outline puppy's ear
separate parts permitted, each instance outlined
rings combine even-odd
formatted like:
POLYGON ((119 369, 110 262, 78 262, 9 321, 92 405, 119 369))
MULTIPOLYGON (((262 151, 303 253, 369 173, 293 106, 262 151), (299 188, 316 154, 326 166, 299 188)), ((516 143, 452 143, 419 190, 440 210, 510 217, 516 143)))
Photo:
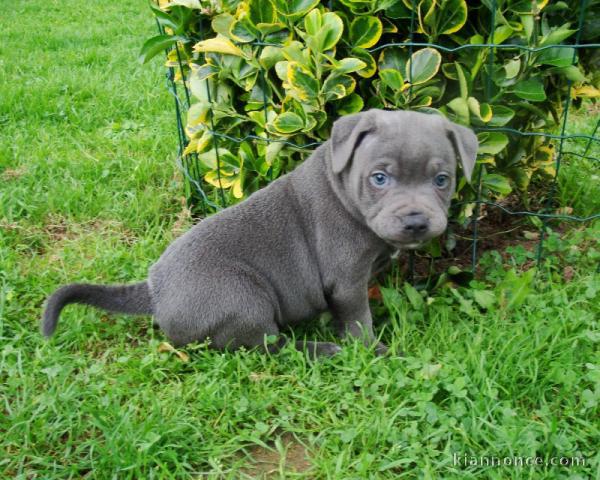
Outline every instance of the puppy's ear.
POLYGON ((375 112, 372 110, 364 112, 340 117, 333 125, 330 141, 330 150, 333 173, 338 174, 344 170, 351 160, 354 152, 366 134, 375 130, 375 112))
POLYGON ((449 137, 460 160, 464 174, 468 182, 471 182, 472 173, 475 165, 478 147, 478 141, 477 137, 472 130, 457 124, 450 122, 449 129, 449 137))

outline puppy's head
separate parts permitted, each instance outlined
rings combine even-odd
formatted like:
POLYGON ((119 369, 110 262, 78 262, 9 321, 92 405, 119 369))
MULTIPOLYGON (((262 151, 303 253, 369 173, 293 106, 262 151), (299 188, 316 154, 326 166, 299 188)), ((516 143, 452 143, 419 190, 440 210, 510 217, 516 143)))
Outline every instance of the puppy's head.
POLYGON ((407 111, 370 110, 355 115, 345 116, 334 123, 330 143, 331 168, 334 179, 350 207, 361 215, 370 229, 383 240, 399 248, 412 248, 442 233, 446 229, 448 208, 455 189, 457 160, 461 163, 464 174, 470 180, 475 162, 478 145, 477 138, 471 130, 451 122, 440 116, 407 111))

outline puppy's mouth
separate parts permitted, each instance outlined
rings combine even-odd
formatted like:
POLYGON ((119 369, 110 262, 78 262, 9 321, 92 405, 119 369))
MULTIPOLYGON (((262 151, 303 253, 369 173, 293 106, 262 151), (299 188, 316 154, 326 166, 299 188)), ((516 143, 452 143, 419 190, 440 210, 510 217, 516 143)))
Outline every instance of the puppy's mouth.
POLYGON ((390 240, 384 239, 387 243, 391 244, 395 248, 401 250, 414 250, 418 249, 424 245, 427 241, 414 241, 410 242, 394 240, 390 240))
POLYGON ((416 243, 409 243, 405 244, 401 247, 399 248, 403 248, 407 250, 415 250, 419 248, 424 245, 425 242, 418 242, 416 243))

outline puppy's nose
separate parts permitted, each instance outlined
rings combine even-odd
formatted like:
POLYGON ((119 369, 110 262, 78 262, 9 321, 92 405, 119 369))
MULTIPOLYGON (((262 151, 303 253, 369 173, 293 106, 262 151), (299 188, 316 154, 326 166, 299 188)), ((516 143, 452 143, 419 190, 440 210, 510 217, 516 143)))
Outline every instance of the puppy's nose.
POLYGON ((425 233, 429 228, 429 221, 427 217, 419 213, 412 213, 403 218, 403 227, 406 232, 416 235, 425 233))

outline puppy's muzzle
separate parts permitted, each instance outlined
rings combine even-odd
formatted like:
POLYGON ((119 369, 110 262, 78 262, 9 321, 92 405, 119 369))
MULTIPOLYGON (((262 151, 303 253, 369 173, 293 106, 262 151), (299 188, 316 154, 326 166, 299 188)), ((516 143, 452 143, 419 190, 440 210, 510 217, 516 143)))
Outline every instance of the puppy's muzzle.
POLYGON ((412 212, 402 218, 401 221, 402 225, 403 233, 408 236, 412 237, 417 240, 425 236, 428 232, 430 228, 430 221, 426 216, 421 213, 417 212, 412 212))

